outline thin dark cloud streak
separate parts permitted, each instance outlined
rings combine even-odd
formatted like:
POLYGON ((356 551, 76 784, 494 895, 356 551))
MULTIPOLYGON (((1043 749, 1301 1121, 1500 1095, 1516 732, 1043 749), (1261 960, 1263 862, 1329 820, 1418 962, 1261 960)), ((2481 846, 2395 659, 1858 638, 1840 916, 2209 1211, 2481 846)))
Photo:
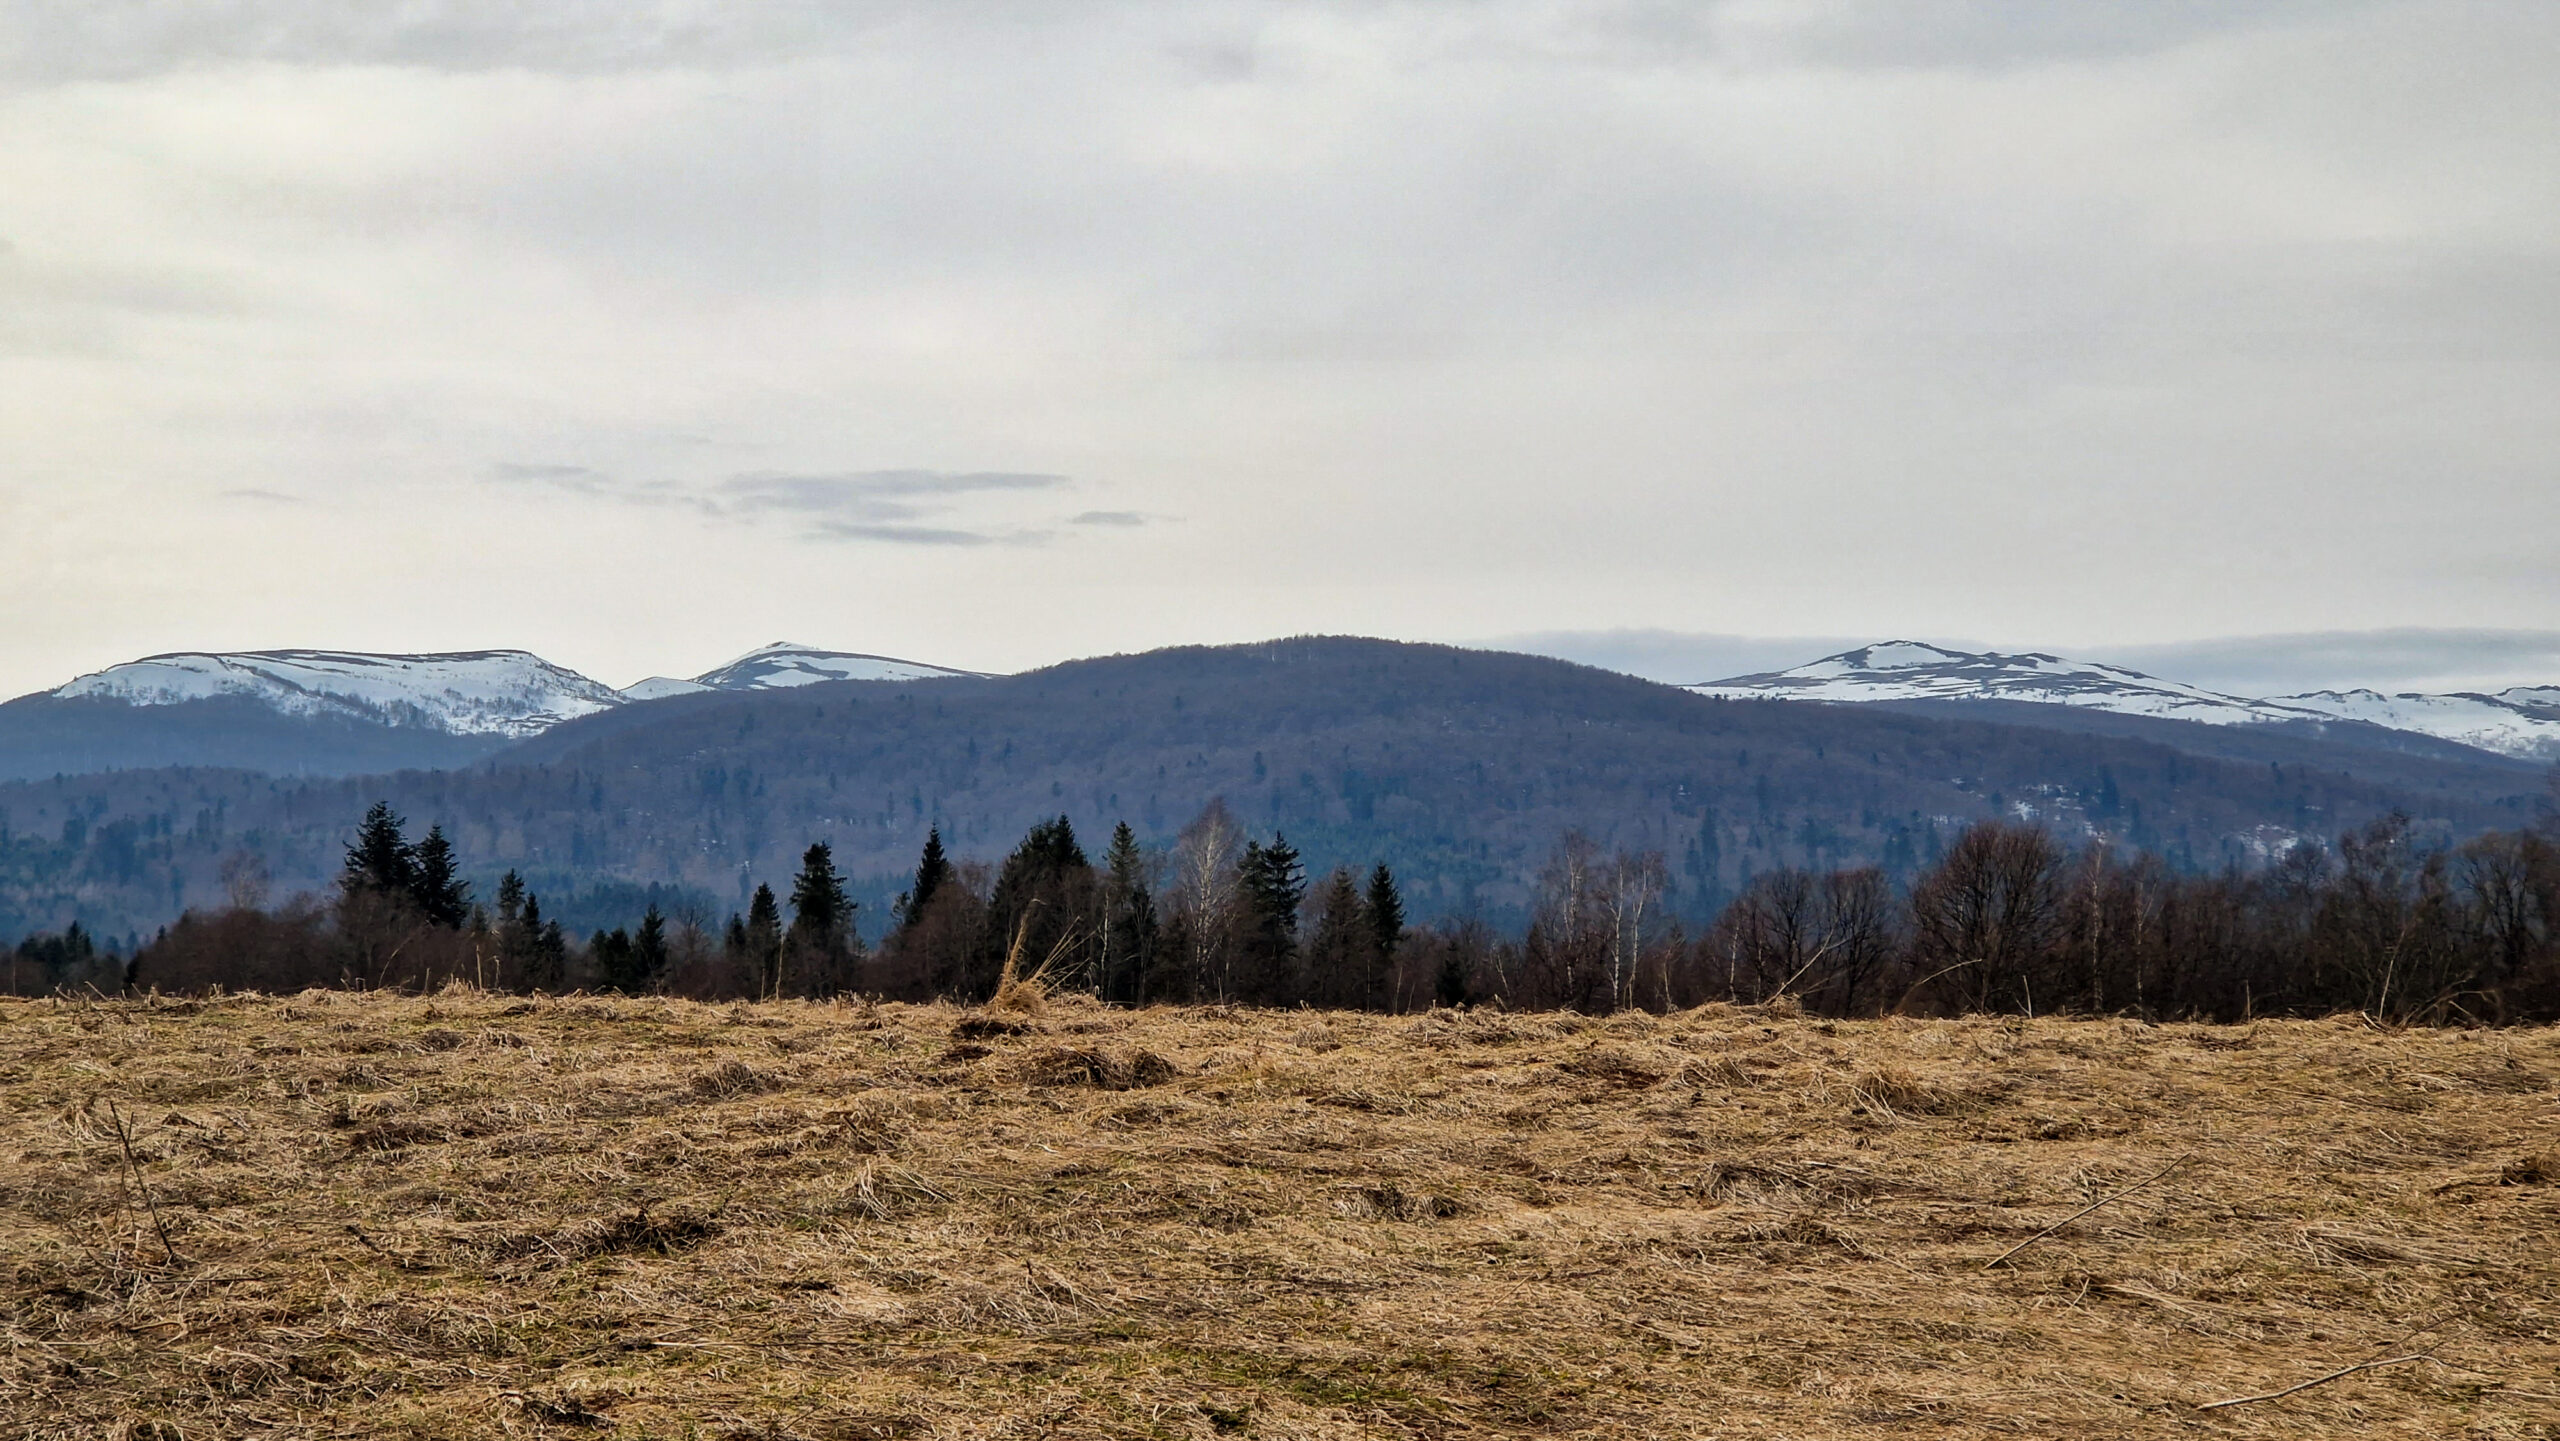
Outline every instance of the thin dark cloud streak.
MULTIPOLYGON (((810 473, 750 472, 707 485, 690 486, 670 481, 625 481, 587 465, 501 461, 488 468, 488 479, 503 484, 540 486, 573 495, 635 506, 690 508, 709 518, 748 521, 767 516, 804 520, 803 539, 821 541, 861 541, 924 546, 1038 545, 1050 539, 1050 532, 1034 527, 970 527, 913 523, 950 514, 974 497, 1054 491, 1072 485, 1069 477, 1048 473, 906 469, 810 473)), ((1087 512, 1088 516, 1130 516, 1091 522, 1079 516, 1069 523, 1142 525, 1145 519, 1133 512, 1087 512)))

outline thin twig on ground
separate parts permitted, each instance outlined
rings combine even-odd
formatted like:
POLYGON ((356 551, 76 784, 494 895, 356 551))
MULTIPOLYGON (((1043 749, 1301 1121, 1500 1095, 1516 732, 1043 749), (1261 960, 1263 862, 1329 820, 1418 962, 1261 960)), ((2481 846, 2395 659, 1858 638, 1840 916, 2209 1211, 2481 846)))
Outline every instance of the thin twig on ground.
POLYGON ((2193 1159, 2191 1152, 2179 1157, 2158 1172, 2095 1202, 2022 1241, 1985 1264, 1983 1270, 1988 1271, 2008 1261, 2017 1254, 2069 1224, 2113 1202, 2153 1184, 2193 1159))
POLYGON ((2277 1391, 2202 1404, 2195 1408, 2201 1411, 2214 1410, 2281 1399, 2358 1373, 2383 1367, 2434 1359, 2429 1353, 2413 1353, 2407 1355, 2364 1362, 2346 1367, 2277 1391))
POLYGON ((169 1262, 174 1265, 182 1262, 170 1241, 164 1220, 147 1185, 142 1179, 131 1145, 129 1129, 116 1104, 110 1099, 108 1106, 125 1162, 134 1185, 144 1199, 160 1243, 169 1262))

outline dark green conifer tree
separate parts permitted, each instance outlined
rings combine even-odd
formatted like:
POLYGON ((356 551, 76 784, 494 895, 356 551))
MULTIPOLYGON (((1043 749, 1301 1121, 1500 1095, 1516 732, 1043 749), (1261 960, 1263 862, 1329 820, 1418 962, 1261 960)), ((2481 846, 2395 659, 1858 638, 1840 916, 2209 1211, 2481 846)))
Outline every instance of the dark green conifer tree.
POLYGON ((599 989, 628 995, 642 993, 644 988, 639 979, 632 938, 625 930, 617 928, 608 932, 597 932, 589 941, 589 958, 599 989))
POLYGON ((1396 962, 1405 935, 1405 915, 1400 893, 1389 867, 1382 863, 1375 866, 1370 877, 1365 898, 1366 918, 1370 929, 1371 971, 1364 1003, 1373 1008, 1389 1008, 1396 962))
POLYGON ((413 850, 414 869, 411 894, 418 911, 434 925, 458 928, 468 919, 470 908, 470 886, 458 876, 451 843, 437 824, 413 850))
POLYGON ((636 981, 635 994, 646 993, 655 989, 665 977, 670 960, 666 932, 666 918, 654 901, 647 908, 633 939, 633 973, 636 981))
POLYGON ((1101 934, 1096 948, 1100 972, 1097 989, 1103 999, 1114 1004, 1138 1004, 1145 998, 1145 979, 1154 967, 1158 919, 1148 882, 1146 858, 1129 826, 1123 821, 1115 827, 1102 878, 1101 934))
POLYGON ((905 898, 900 917, 902 928, 916 923, 942 888, 954 875, 954 869, 947 857, 936 826, 930 829, 912 884, 905 898))
POLYGON ((1337 867, 1328 877, 1318 899, 1319 915, 1305 954, 1306 974, 1303 998, 1320 1008, 1353 1009, 1365 1007, 1371 978, 1372 935, 1362 897, 1348 867, 1337 867))
POLYGON ((1046 970, 1045 984, 1058 989, 1092 985, 1099 928, 1099 885, 1066 815, 1035 824, 1003 864, 989 900, 989 922, 969 989, 977 997, 993 992, 1005 958, 1019 940, 1025 974, 1046 970))
MULTIPOLYGON (((567 967, 568 945, 562 926, 555 920, 542 925, 535 944, 534 973, 538 977, 537 988, 556 991, 565 984, 567 967)), ((528 896, 528 917, 538 915, 538 903, 528 896)))
POLYGON ((1246 921, 1239 949, 1236 990, 1238 998, 1252 1004, 1283 1005, 1294 1001, 1297 919, 1307 885, 1298 852, 1277 832, 1269 846, 1249 841, 1239 866, 1239 880, 1246 921))
POLYGON ((366 813, 356 840, 347 847, 341 877, 342 893, 409 899, 417 890, 417 852, 402 834, 403 823, 386 802, 377 801, 366 813))
POLYGON ((779 995, 783 934, 779 905, 769 885, 759 883, 752 898, 745 925, 746 952, 759 997, 771 998, 779 995))
POLYGON ((815 842, 806 851, 790 895, 794 916, 786 941, 790 990, 806 997, 825 997, 840 994, 852 988, 854 954, 858 945, 854 930, 855 904, 848 894, 844 877, 835 869, 829 845, 815 842))

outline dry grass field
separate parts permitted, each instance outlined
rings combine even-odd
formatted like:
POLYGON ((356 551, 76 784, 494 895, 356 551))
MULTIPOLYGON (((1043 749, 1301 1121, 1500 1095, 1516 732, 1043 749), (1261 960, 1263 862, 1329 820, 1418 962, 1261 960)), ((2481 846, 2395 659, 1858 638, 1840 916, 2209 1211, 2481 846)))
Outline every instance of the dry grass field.
POLYGON ((1421 1017, 1104 1008, 1052 999, 1036 1013, 442 994, 0 1004, 1 1432, 48 1437, 567 1436, 785 1438, 984 1436, 2560 1437, 2560 1036, 2549 1031, 2381 1033, 2354 1019, 2219 1029, 2106 1020, 1826 1022, 1725 1007, 1661 1018, 1439 1013, 1421 1017), (2207 1410, 2373 1360, 2391 1361, 2276 1399, 2207 1410))

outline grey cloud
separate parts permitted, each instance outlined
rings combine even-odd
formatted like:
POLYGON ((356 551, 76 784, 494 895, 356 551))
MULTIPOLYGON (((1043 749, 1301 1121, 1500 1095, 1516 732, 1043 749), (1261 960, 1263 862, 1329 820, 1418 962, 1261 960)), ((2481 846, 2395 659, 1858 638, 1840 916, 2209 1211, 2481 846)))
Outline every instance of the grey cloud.
POLYGON ((1038 545, 1047 539, 1046 533, 1032 530, 997 533, 947 528, 827 520, 816 523, 809 532, 813 538, 877 542, 935 547, 974 547, 992 545, 1038 545))
POLYGON ((240 487, 223 490, 219 493, 222 499, 243 500, 266 504, 305 505, 311 503, 304 497, 259 487, 240 487))
POLYGON ((756 473, 734 477, 718 489, 740 510, 778 510, 811 513, 912 514, 926 507, 915 504, 981 493, 1054 489, 1069 483, 1065 476, 1031 473, 883 470, 877 471, 819 474, 756 473))
MULTIPOLYGON (((130 517, 191 577, 203 481, 360 499, 415 475, 475 476, 467 519, 497 527, 526 505, 627 505, 626 528, 675 547, 707 529, 817 544, 714 547, 755 572, 705 578, 768 604, 844 603, 861 577, 825 541, 931 548, 954 582, 918 624, 1041 650, 1240 635, 1264 623, 1486 635, 1679 681, 1781 666, 1912 627, 1948 644, 2027 621, 2062 637, 2331 629, 2428 619, 2543 625, 2560 573, 2528 547, 2560 523, 2550 466, 2560 342, 2550 5, 2163 0, 2112 6, 2029 0, 1483 0, 1479 3, 828 3, 108 0, 0 6, 0 79, 14 127, 0 186, 0 350, 14 356, 0 437, 13 477, 166 476, 182 502, 130 517), (1145 576, 1094 577, 1088 547, 1116 521, 1180 511, 1198 546, 1163 547, 1145 576), (828 470, 844 458, 1039 460, 1112 479, 1111 490, 929 470, 828 470), (1129 582, 1182 595, 1177 605, 1050 607, 1036 628, 1001 624, 1062 587, 1129 582), (192 313, 173 303, 228 277, 245 308, 192 313), (1617 621, 1735 633, 1561 631, 1617 621), (128 77, 112 88, 26 86, 75 76, 128 77)), ((699 610, 598 549, 494 578, 477 602, 633 655, 699 610), (566 574, 600 601, 589 618, 547 604, 566 574)), ((410 526, 336 564, 440 566, 433 536, 410 526)), ((65 601, 0 575, 0 599, 46 632, 65 601)))
MULTIPOLYGON (((1016 0, 772 0, 750 6, 683 0, 636 5, 606 0, 426 0, 400 5, 315 5, 306 0, 124 0, 118 3, 13 6, 0 15, 0 75, 33 82, 129 78, 221 62, 401 66, 440 71, 522 70, 583 75, 752 64, 851 53, 891 26, 1045 27, 1068 17, 1059 9, 1016 0)), ((2128 5, 2056 4, 2048 0, 1621 0, 1576 6, 1439 6, 1470 21, 1456 47, 1565 63, 1629 66, 1767 61, 1877 67, 1946 66, 1973 68, 2151 53, 2215 34, 2332 16, 2371 0, 2150 0, 2128 5)), ((1261 32, 1309 9, 1353 24, 1379 18, 1368 5, 1186 7, 1141 2, 1076 8, 1072 18, 1110 23, 1136 19, 1174 33, 1161 50, 1200 78, 1227 85, 1260 79, 1271 67, 1261 32)))
POLYGON ((1073 525, 1134 528, 1149 524, 1152 517, 1144 513, 1135 511, 1106 511, 1097 510, 1083 512, 1069 518, 1068 523, 1073 525))
POLYGON ((722 64, 842 49, 873 28, 925 7, 908 0, 773 0, 742 6, 687 0, 638 5, 606 0, 550 0, 536 7, 505 0, 431 0, 399 5, 315 5, 306 0, 243 0, 215 5, 189 0, 113 0, 102 4, 13 6, 0 26, 0 72, 35 80, 118 79, 221 61, 340 65, 399 65, 441 70, 513 68, 568 73, 606 73, 680 65, 722 64))
POLYGON ((489 468, 490 479, 508 483, 532 484, 624 504, 687 507, 710 517, 743 520, 771 516, 804 521, 806 538, 939 546, 1041 543, 1047 533, 1019 528, 910 524, 921 519, 951 514, 974 497, 1055 490, 1071 483, 1066 476, 1020 472, 966 472, 908 469, 814 473, 752 472, 711 484, 691 485, 670 481, 626 482, 593 467, 573 464, 502 462, 489 468))

